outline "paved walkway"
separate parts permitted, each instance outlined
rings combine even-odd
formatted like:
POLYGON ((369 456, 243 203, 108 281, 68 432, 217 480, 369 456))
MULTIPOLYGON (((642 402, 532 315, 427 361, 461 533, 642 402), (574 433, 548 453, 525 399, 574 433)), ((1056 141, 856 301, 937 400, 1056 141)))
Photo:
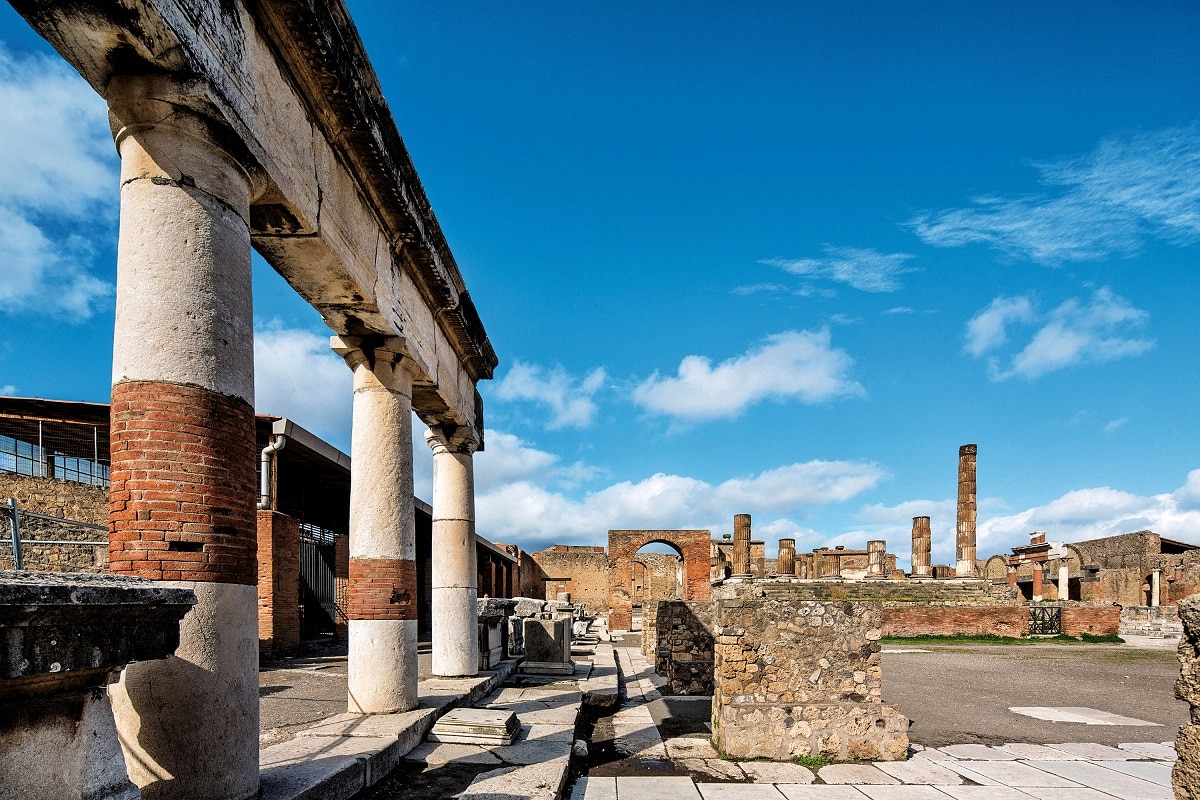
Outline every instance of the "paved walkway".
POLYGON ((733 762, 719 758, 706 738, 695 736, 662 739, 645 706, 659 697, 657 677, 638 649, 620 646, 617 650, 628 697, 614 719, 615 745, 628 761, 665 762, 688 776, 586 776, 577 781, 571 796, 573 800, 859 800, 1101 800, 1171 800, 1170 774, 1175 755, 1173 743, 1133 742, 1110 746, 1086 742, 1049 744, 1009 744, 993 747, 970 743, 933 748, 916 747, 909 761, 827 765, 815 773, 800 764, 765 762, 733 762))

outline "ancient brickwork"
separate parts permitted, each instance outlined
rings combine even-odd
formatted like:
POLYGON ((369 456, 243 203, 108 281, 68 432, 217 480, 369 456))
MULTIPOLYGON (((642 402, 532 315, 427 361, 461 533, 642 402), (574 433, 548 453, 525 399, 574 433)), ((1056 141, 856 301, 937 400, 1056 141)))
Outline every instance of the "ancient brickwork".
POLYGON ((715 609, 713 601, 665 601, 657 604, 657 645, 655 649, 656 672, 668 682, 662 693, 672 695, 712 695, 714 686, 714 641, 713 632, 715 609))
POLYGON ((1028 636, 1030 617, 1029 607, 1023 604, 989 605, 961 603, 906 603, 884 602, 882 620, 883 635, 901 637, 924 636, 975 635, 986 634, 1009 637, 1028 636))
POLYGON ((259 511, 257 515, 258 529, 258 561, 259 569, 258 592, 258 622, 260 654, 271 657, 277 657, 294 653, 298 648, 300 640, 299 586, 299 521, 292 517, 272 511, 259 511))
POLYGON ((109 550, 111 572, 168 581, 212 581, 253 585, 257 580, 255 498, 257 490, 253 409, 243 400, 188 386, 139 381, 116 384, 112 391, 110 523, 109 550))
POLYGON ((1189 722, 1181 726, 1175 741, 1178 758, 1173 769, 1172 780, 1175 798, 1179 800, 1200 800, 1200 597, 1186 599, 1179 604, 1178 612, 1185 633, 1178 646, 1178 656, 1181 666, 1180 675, 1175 686, 1176 696, 1191 706, 1189 722))
POLYGON ((711 597, 710 568, 711 532, 707 530, 610 530, 608 549, 608 600, 610 611, 609 630, 629 630, 632 623, 633 599, 631 595, 634 557, 641 548, 650 543, 663 543, 673 546, 682 554, 684 562, 683 600, 705 600, 711 597))
POLYGON ((1121 614, 1121 606, 1114 604, 1085 604, 1067 603, 1063 605, 1061 629, 1063 634, 1077 637, 1085 633, 1096 635, 1117 634, 1120 628, 1121 614))
POLYGON ((924 602, 1001 602, 1015 597, 1010 587, 991 587, 980 581, 856 581, 801 580, 797 581, 762 581, 751 584, 735 584, 714 588, 714 598, 732 597, 750 591, 772 595, 776 594, 801 599, 852 599, 924 602), (992 594, 993 588, 999 592, 999 598, 992 594))
POLYGON ((415 562, 401 559, 369 559, 351 557, 349 561, 349 591, 347 615, 350 620, 417 620, 417 586, 415 562))
POLYGON ((906 756, 908 722, 895 706, 882 704, 882 672, 879 643, 882 610, 879 602, 800 600, 779 596, 765 599, 748 597, 718 601, 715 622, 715 689, 713 705, 713 740, 720 751, 737 757, 785 760, 795 756, 822 756, 837 760, 897 760, 906 756))
POLYGON ((609 606, 608 559, 602 547, 586 546, 561 546, 557 545, 531 554, 532 560, 546 581, 538 579, 536 587, 528 578, 526 569, 522 569, 522 596, 551 600, 560 592, 570 592, 572 603, 584 605, 590 615, 607 612, 609 606))

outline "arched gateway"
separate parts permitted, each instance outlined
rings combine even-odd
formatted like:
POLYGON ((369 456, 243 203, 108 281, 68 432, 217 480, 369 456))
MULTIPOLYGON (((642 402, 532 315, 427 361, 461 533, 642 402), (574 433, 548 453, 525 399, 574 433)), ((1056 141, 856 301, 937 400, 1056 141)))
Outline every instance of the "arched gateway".
POLYGON ((632 599, 630 593, 634 557, 641 548, 652 543, 663 543, 674 547, 683 557, 683 600, 706 600, 711 598, 710 569, 711 547, 711 532, 707 530, 610 530, 608 546, 609 630, 629 630, 632 623, 632 599))

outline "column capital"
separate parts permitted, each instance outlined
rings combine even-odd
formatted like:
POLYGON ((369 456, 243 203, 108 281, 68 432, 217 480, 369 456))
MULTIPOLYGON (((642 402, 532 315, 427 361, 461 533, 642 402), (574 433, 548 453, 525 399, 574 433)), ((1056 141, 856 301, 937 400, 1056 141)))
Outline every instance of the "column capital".
POLYGON ((412 379, 425 372, 422 364, 413 358, 404 337, 377 335, 335 335, 330 337, 330 348, 343 359, 355 374, 354 391, 380 387, 410 395, 412 379))
POLYGON ((451 430, 448 426, 440 425, 430 425, 425 434, 425 440, 436 455, 444 453, 455 453, 471 455, 480 449, 481 442, 473 430, 466 426, 459 426, 451 430))

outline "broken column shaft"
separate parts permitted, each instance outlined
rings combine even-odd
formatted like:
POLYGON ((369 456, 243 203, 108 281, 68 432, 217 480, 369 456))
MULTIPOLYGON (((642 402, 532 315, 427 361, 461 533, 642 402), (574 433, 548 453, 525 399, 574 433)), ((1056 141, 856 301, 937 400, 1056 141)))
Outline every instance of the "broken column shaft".
POLYGON ((867 555, 868 559, 867 578, 882 578, 886 577, 885 569, 886 547, 886 541, 882 540, 871 540, 867 542, 867 555))
POLYGON ((930 518, 926 516, 913 517, 912 526, 912 556, 911 573, 912 577, 931 577, 932 573, 931 560, 931 535, 930 518))
POLYGON ((976 546, 977 500, 976 473, 977 444, 961 445, 959 452, 957 518, 955 577, 979 577, 976 562, 976 546))
POLYGON ((781 576, 794 576, 796 573, 795 550, 795 539, 779 539, 779 550, 777 568, 777 574, 781 576))
POLYGON ((732 562, 733 577, 751 577, 750 543, 751 535, 751 516, 747 514, 737 514, 734 518, 734 528, 732 562))

